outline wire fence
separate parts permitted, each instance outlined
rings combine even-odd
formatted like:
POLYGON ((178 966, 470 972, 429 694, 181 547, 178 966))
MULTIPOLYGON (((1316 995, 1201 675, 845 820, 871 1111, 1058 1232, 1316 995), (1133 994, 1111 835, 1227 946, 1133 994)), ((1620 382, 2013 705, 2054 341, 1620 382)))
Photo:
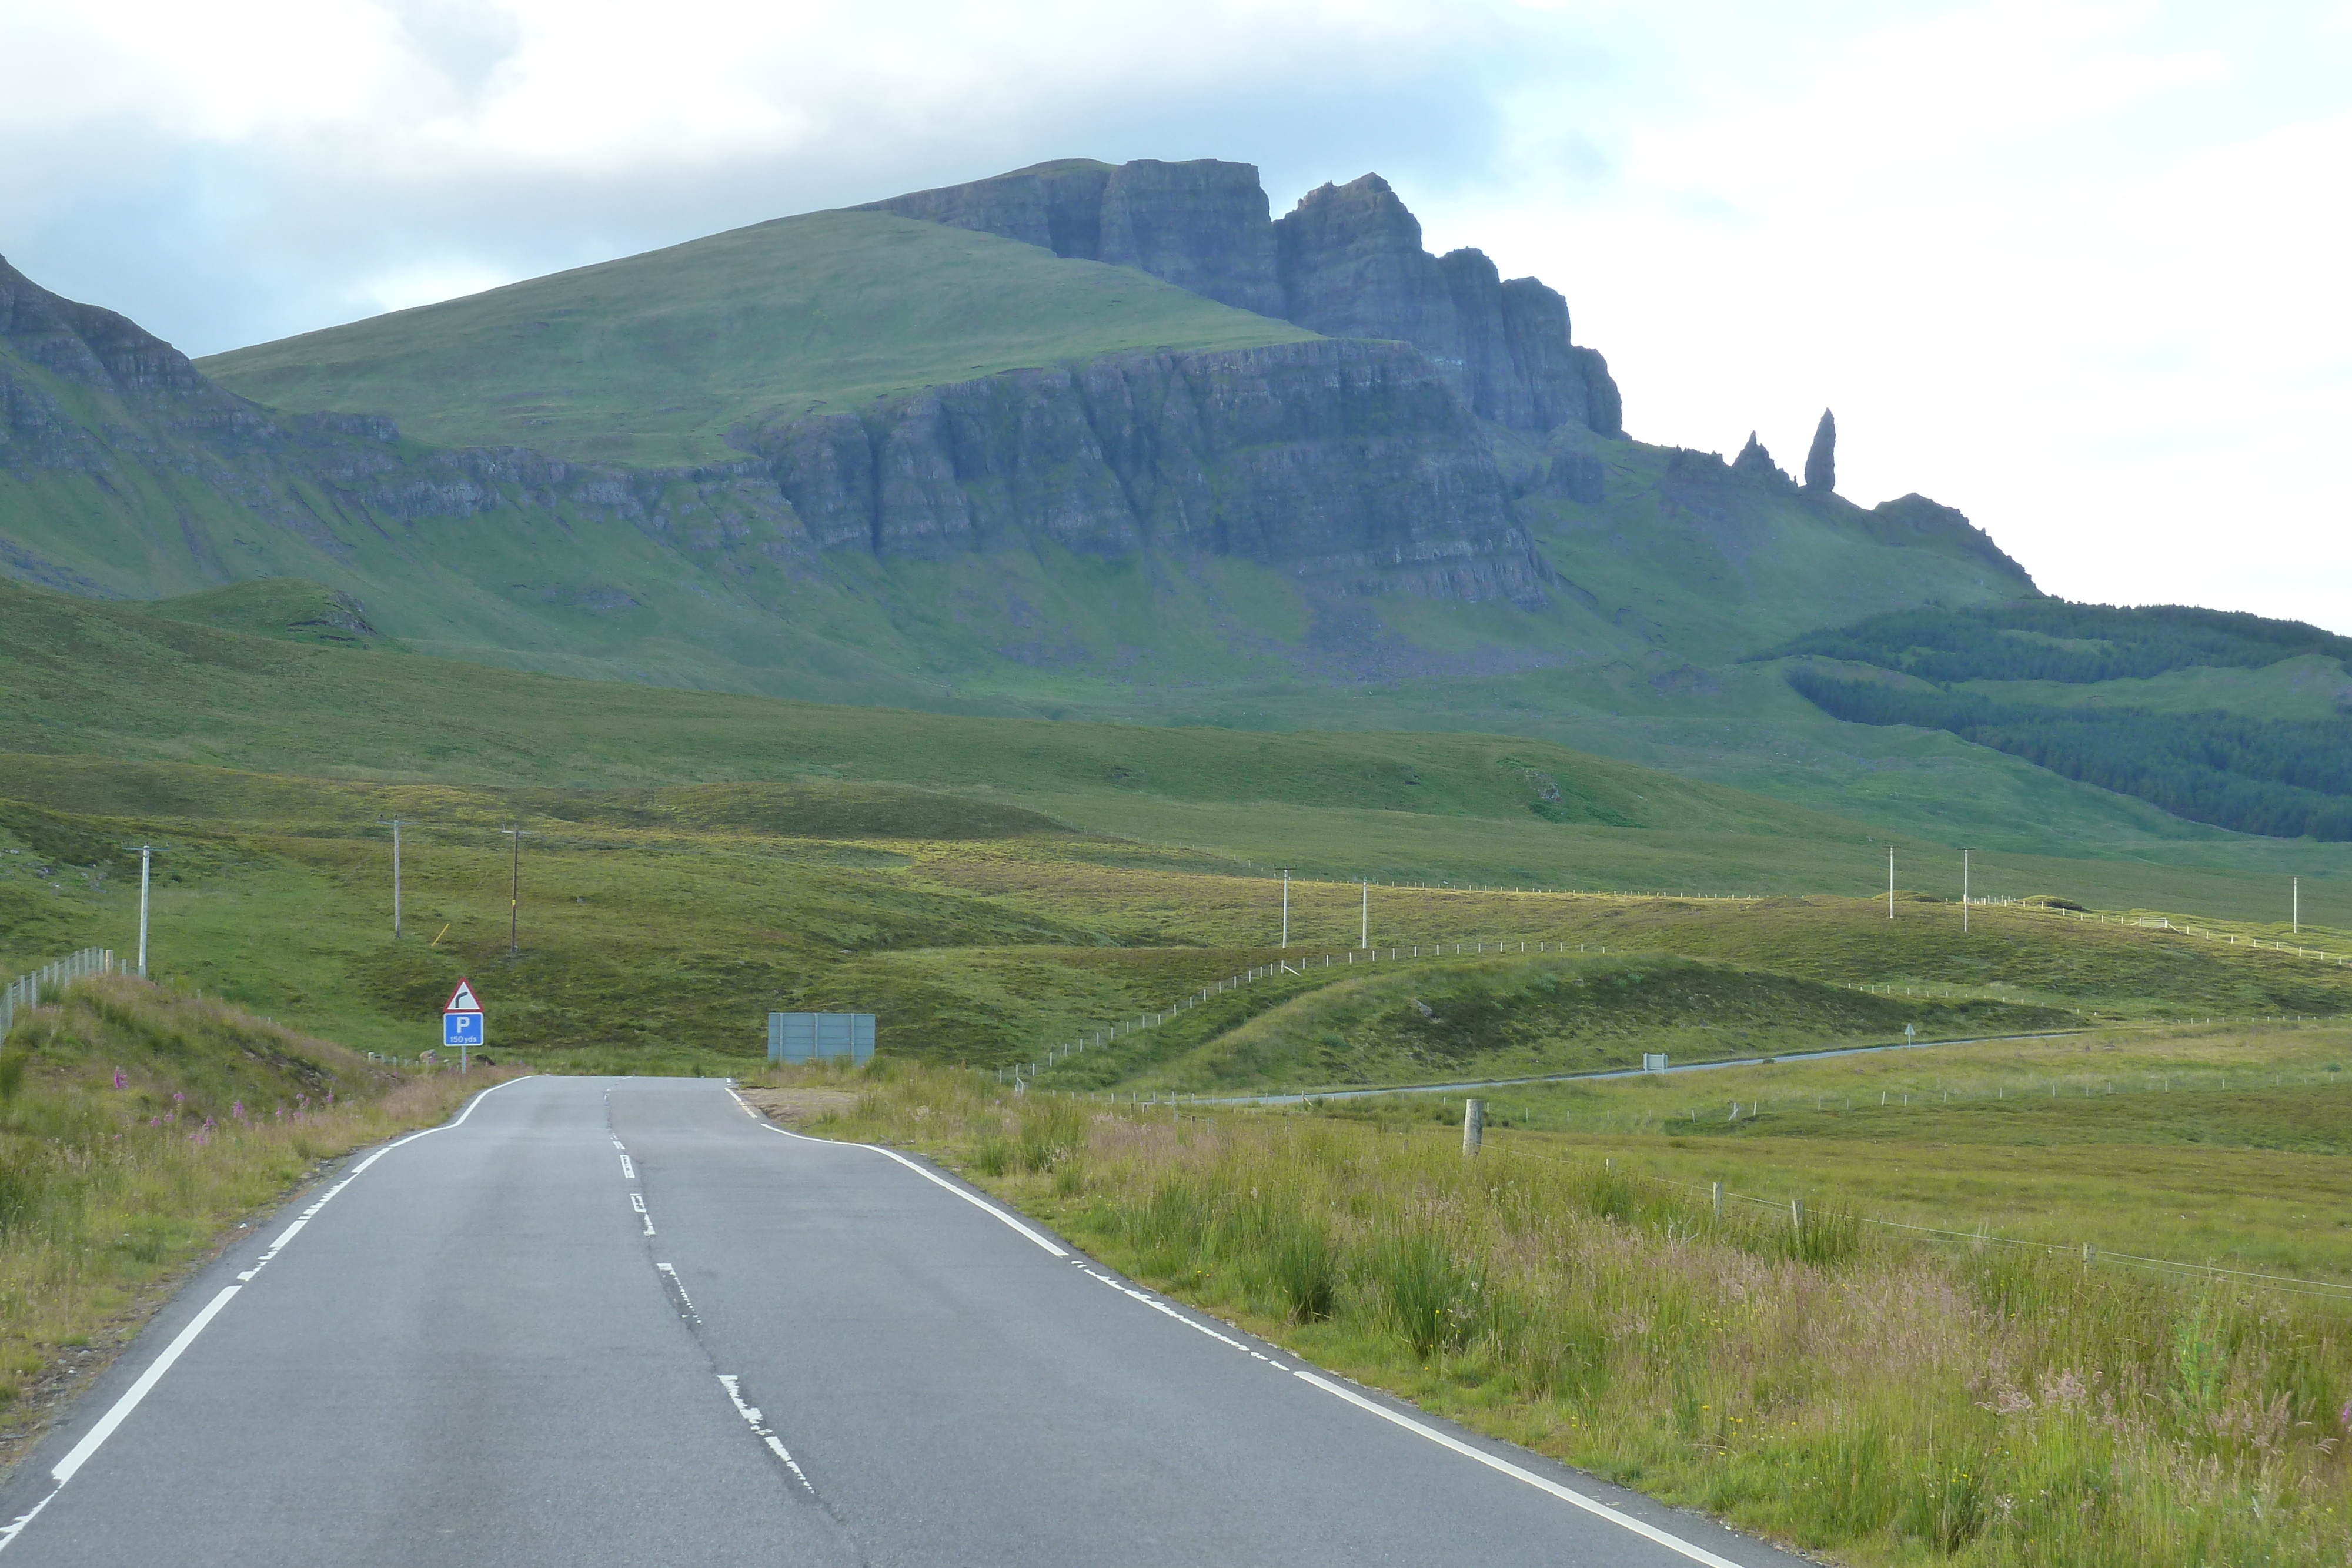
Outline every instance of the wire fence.
POLYGON ((92 947, 83 949, 13 981, 0 994, 0 1040, 5 1040, 19 1010, 38 1006, 45 996, 56 994, 73 980, 89 975, 115 973, 118 967, 114 953, 110 949, 92 947))

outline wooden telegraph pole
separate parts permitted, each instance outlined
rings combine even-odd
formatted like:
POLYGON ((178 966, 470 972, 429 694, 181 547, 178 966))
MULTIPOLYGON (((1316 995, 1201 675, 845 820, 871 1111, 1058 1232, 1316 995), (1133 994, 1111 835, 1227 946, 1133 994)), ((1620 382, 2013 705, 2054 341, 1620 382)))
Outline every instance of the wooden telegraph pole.
POLYGON ((513 854, 510 890, 510 957, 520 956, 519 937, 520 858, 520 841, 523 837, 536 835, 521 830, 519 821, 514 827, 501 831, 513 839, 513 854))

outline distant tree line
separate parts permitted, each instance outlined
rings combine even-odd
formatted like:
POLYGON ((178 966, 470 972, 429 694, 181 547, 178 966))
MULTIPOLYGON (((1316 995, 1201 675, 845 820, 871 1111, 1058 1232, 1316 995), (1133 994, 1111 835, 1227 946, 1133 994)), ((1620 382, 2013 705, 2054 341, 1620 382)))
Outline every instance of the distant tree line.
POLYGON ((2220 712, 2173 714, 2123 707, 2082 708, 1998 702, 1975 695, 1838 679, 1801 666, 1787 676, 1793 689, 1835 717, 1853 722, 1938 728, 2027 760, 2064 777, 2139 798, 2182 818, 2260 835, 2352 841, 2352 721, 2246 718, 2220 712))
POLYGON ((2302 623, 2189 607, 2116 607, 2039 599, 1959 610, 1928 609, 1885 613, 1843 628, 1808 633, 1760 658, 1808 654, 1885 667, 1938 683, 2038 680, 2083 684, 2123 678, 2143 678, 2189 666, 2261 667, 2306 653, 2352 661, 2352 640, 2302 623))

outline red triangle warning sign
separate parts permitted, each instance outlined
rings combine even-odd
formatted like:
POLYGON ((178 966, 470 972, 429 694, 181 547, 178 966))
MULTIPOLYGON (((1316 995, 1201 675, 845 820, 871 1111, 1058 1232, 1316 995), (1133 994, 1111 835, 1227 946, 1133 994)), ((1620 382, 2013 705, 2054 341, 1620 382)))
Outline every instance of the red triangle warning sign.
POLYGON ((469 980, 461 978, 449 1001, 445 1008, 445 1012, 481 1012, 483 1009, 471 988, 469 980))

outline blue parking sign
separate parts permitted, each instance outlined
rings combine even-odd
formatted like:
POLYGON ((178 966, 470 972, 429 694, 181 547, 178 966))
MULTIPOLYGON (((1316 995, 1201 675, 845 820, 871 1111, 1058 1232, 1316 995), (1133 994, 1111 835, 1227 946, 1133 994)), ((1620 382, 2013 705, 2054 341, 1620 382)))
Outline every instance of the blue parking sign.
POLYGON ((444 1047, 451 1049, 465 1047, 478 1048, 483 1044, 483 1014, 478 1012, 445 1012, 444 1047))

